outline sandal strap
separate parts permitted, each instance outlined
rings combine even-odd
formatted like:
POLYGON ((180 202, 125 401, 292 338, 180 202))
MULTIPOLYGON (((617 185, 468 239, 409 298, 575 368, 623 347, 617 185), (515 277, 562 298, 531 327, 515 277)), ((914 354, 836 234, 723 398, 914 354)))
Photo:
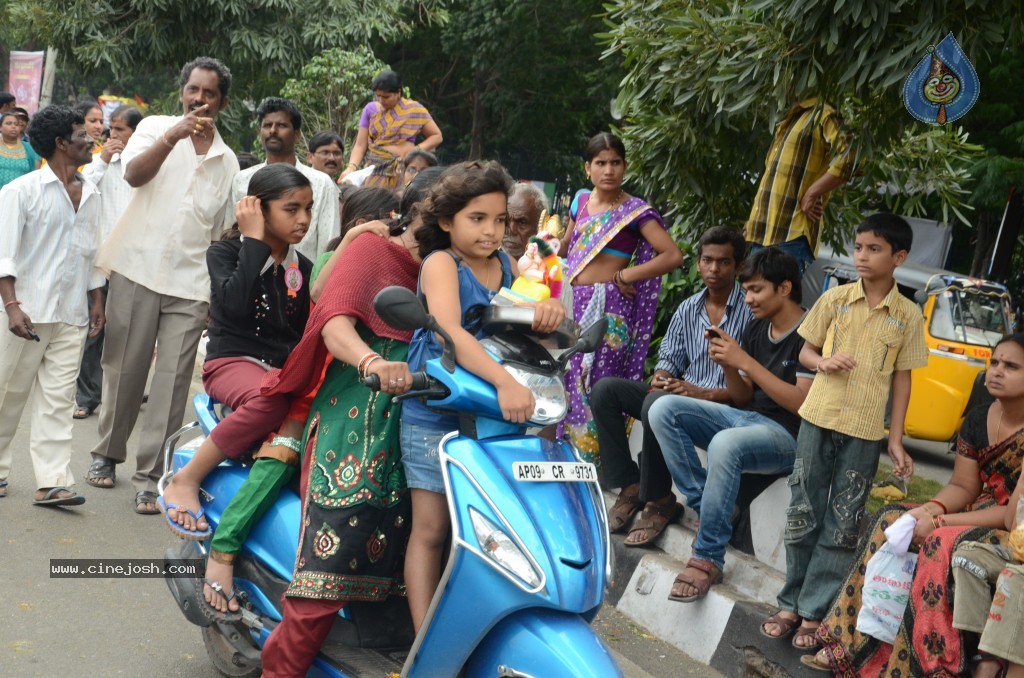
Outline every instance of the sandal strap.
POLYGON ((713 563, 704 559, 691 558, 686 564, 687 567, 699 570, 713 577, 722 571, 713 563))

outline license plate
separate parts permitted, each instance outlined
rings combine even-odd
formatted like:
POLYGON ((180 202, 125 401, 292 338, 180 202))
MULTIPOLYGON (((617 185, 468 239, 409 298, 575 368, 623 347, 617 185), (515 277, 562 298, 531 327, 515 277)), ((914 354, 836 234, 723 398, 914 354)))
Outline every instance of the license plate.
POLYGON ((596 468, 593 463, 579 462, 513 462, 513 477, 519 482, 595 482, 597 478, 596 468))

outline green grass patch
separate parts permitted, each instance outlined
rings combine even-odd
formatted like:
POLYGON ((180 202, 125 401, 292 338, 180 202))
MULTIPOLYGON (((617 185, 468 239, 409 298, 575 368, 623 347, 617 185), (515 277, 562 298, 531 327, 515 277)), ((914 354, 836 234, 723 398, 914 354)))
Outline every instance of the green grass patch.
MULTIPOLYGON (((907 497, 903 499, 888 499, 869 497, 865 508, 872 514, 883 506, 890 503, 923 503, 932 498, 944 485, 937 481, 917 476, 913 476, 910 481, 907 497)), ((892 465, 880 464, 874 480, 878 483, 891 475, 892 465)))

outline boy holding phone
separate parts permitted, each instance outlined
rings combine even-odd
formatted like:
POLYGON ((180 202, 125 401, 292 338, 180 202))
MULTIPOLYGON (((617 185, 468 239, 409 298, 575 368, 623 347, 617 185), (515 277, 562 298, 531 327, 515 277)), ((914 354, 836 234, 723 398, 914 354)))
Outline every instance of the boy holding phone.
POLYGON ((803 341, 797 330, 803 318, 799 264, 793 256, 777 248, 762 249, 747 260, 738 276, 753 317, 739 343, 721 327, 708 328, 710 358, 722 367, 732 405, 681 396, 665 396, 650 405, 647 420, 660 445, 671 476, 689 506, 701 515, 690 561, 675 580, 669 599, 690 603, 706 596, 711 586, 721 580, 726 547, 732 535, 732 515, 743 473, 782 475, 791 471, 796 453, 796 435, 801 423, 797 412, 813 380, 809 370, 798 368, 803 341), (706 470, 695 450, 698 446, 707 450, 706 470))

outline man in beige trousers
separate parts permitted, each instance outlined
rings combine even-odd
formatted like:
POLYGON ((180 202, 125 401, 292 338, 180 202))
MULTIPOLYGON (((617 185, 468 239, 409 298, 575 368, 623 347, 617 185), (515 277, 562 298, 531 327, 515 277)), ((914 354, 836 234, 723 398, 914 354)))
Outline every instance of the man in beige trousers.
POLYGON ((137 455, 135 512, 157 514, 155 486, 162 472, 164 440, 179 427, 184 412, 200 337, 208 316, 210 284, 204 255, 211 242, 219 238, 226 220, 234 215, 229 210, 231 183, 239 169, 235 154, 226 146, 215 126, 215 116, 227 106, 231 72, 217 59, 200 57, 183 66, 180 81, 183 116, 151 116, 141 122, 122 153, 125 179, 134 189, 130 202, 100 252, 97 266, 110 276, 107 334, 101 363, 104 372, 99 423, 100 441, 92 452, 93 459, 86 480, 93 487, 114 487, 116 465, 127 460, 127 443, 138 417, 155 345, 159 347, 137 455))

